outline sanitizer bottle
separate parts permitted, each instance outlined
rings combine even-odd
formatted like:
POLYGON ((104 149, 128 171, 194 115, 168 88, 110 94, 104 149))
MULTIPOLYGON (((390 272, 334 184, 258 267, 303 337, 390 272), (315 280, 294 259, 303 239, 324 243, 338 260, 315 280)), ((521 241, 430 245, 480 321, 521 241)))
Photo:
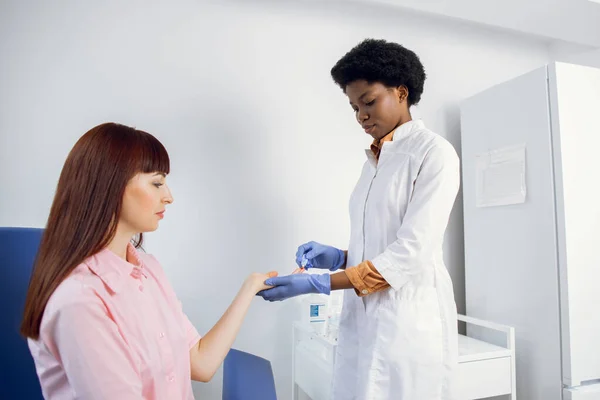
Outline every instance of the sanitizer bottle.
POLYGON ((328 296, 316 294, 312 294, 308 296, 305 310, 305 315, 307 315, 310 326, 315 333, 322 335, 326 335, 327 331, 328 309, 328 296))

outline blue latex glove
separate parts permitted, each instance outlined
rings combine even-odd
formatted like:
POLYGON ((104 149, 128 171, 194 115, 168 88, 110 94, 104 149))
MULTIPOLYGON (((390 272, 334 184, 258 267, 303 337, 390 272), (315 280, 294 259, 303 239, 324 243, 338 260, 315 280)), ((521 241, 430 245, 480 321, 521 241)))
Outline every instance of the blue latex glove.
POLYGON ((345 264, 345 255, 343 251, 334 247, 325 245, 313 241, 300 245, 296 254, 296 262, 299 267, 303 267, 307 269, 312 267, 322 269, 327 269, 331 271, 335 271, 345 264), (306 259, 305 266, 302 265, 303 255, 306 259))
POLYGON ((330 295, 331 285, 330 275, 326 273, 324 274, 295 274, 286 276, 270 278, 265 281, 266 285, 275 287, 269 289, 263 290, 258 293, 264 299, 268 301, 279 301, 300 295, 313 293, 330 295))

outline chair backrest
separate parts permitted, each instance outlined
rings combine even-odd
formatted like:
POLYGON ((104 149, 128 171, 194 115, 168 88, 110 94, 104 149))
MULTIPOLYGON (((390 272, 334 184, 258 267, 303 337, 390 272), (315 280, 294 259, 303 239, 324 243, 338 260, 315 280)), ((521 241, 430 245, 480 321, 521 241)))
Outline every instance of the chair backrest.
POLYGON ((39 246, 43 230, 34 228, 12 228, 0 227, 0 302, 2 309, 0 316, 0 399, 11 400, 16 399, 34 400, 43 398, 35 367, 25 339, 18 333, 23 314, 25 298, 33 265, 39 246))
POLYGON ((276 400, 276 393, 274 379, 271 364, 268 360, 262 358, 239 350, 231 349, 224 362, 223 391, 222 400, 276 400))

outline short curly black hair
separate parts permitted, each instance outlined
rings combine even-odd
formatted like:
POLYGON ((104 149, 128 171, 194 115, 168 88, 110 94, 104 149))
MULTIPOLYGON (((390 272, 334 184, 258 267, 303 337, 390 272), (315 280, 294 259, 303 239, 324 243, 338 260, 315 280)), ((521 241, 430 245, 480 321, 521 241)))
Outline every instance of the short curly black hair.
POLYGON ((370 83, 379 82, 388 87, 396 87, 404 85, 408 88, 408 105, 413 105, 419 102, 423 91, 426 74, 423 66, 418 56, 412 51, 396 43, 373 39, 366 39, 353 48, 340 59, 331 70, 331 75, 336 84, 345 91, 347 85, 357 80, 365 80, 370 83))

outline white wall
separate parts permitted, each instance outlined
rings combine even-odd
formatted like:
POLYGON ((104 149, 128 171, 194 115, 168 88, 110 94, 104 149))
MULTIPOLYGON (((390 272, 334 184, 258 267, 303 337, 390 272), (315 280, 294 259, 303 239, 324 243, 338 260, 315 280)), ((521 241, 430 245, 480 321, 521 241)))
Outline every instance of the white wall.
MULTIPOLYGON (((43 226, 63 160, 79 135, 102 121, 118 121, 152 132, 164 142, 172 157, 172 173, 169 179, 175 198, 159 231, 149 237, 147 248, 160 258, 190 317, 200 331, 205 332, 216 322, 249 272, 275 269, 283 274, 292 270, 296 245, 311 239, 345 248, 348 235, 347 199, 358 176, 369 140, 356 123, 345 97, 329 78, 329 70, 338 58, 365 37, 387 38, 403 44, 419 53, 429 76, 421 105, 414 113, 460 149, 459 100, 539 66, 549 59, 546 42, 376 6, 261 1, 193 2, 168 6, 142 2, 93 4, 71 1, 52 6, 39 0, 34 6, 15 1, 0 4, 0 225, 43 226)), ((269 305, 257 298, 234 346, 271 359, 281 400, 290 396, 291 323, 299 309, 294 301, 269 305)), ((464 311, 464 284, 462 210, 460 197, 451 218, 445 256, 455 284, 458 309, 464 311)), ((196 395, 204 399, 220 398, 220 375, 211 384, 195 384, 196 395)))

